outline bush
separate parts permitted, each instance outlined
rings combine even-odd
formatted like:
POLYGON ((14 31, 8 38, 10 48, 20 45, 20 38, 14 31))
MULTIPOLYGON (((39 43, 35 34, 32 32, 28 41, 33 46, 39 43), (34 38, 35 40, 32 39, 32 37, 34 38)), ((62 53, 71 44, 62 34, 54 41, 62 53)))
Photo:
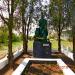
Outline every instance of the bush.
POLYGON ((28 36, 28 40, 34 40, 34 37, 32 36, 28 36))
POLYGON ((20 36, 17 36, 17 35, 13 33, 12 36, 12 41, 15 42, 21 41, 20 36))
POLYGON ((70 42, 74 41, 73 40, 72 37, 69 37, 68 40, 70 42))
POLYGON ((51 39, 55 39, 56 36, 54 35, 49 35, 48 38, 51 39))
POLYGON ((0 31, 0 43, 7 43, 8 39, 8 32, 6 31, 7 32, 3 31, 0 31))
MULTIPOLYGON (((6 27, 0 27, 0 43, 2 43, 7 44, 8 42, 8 28, 6 27)), ((17 42, 21 40, 21 36, 17 36, 17 35, 13 33, 12 36, 12 42, 17 42)))
MULTIPOLYGON (((28 36, 28 40, 34 40, 34 37, 32 36, 28 36)), ((20 34, 19 36, 22 41, 23 39, 23 34, 20 34)))
POLYGON ((20 40, 23 40, 23 34, 21 33, 19 34, 20 40))

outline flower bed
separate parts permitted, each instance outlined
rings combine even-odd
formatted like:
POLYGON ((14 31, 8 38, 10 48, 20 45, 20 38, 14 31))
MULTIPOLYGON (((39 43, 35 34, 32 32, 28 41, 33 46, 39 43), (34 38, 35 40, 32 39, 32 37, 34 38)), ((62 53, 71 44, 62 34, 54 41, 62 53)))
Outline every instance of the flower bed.
POLYGON ((63 75, 63 73, 59 66, 58 65, 56 61, 29 61, 28 65, 27 66, 24 70, 22 74, 23 75, 63 75))
POLYGON ((75 73, 64 62, 63 60, 60 59, 45 59, 45 58, 25 58, 22 63, 18 66, 18 68, 12 73, 12 75, 28 75, 29 74, 29 75, 75 75, 75 73), (46 73, 47 72, 47 73, 50 72, 49 74, 43 74, 45 72, 46 73), (40 72, 40 73, 42 73, 42 74, 36 74, 40 72), (37 69, 39 70, 42 70, 38 72, 37 69), (34 71, 34 74, 32 74, 33 72, 34 71), (38 67, 38 65, 40 66, 38 67), (34 69, 36 70, 34 71, 34 69), (36 71, 37 73, 35 73, 36 71), (54 64, 54 67, 53 67, 54 64), (34 67, 34 68, 31 67, 34 67), (44 66, 46 66, 44 67, 44 66), (33 69, 31 70, 31 69, 33 69), (47 69, 49 69, 47 70, 47 69), (33 62, 32 61, 33 61, 33 62), (50 65, 50 66, 49 65, 50 65), (36 68, 36 69, 35 68, 36 68))

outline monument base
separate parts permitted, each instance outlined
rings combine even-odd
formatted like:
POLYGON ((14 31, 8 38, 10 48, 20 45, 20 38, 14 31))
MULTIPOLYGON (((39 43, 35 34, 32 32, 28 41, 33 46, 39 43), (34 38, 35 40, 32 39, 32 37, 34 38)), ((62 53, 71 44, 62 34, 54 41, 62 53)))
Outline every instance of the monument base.
POLYGON ((39 58, 47 58, 51 56, 51 45, 50 41, 44 42, 38 41, 34 41, 33 46, 33 56, 39 58))

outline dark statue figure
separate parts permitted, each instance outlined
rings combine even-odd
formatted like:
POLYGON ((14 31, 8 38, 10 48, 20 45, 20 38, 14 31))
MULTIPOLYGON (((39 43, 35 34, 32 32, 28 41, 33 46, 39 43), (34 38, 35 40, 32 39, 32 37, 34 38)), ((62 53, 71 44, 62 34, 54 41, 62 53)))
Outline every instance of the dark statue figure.
POLYGON ((39 28, 36 28, 34 39, 33 48, 33 55, 34 57, 43 58, 49 57, 51 54, 51 44, 49 40, 47 38, 48 34, 47 25, 47 20, 45 19, 44 18, 43 12, 41 18, 39 21, 39 28))
POLYGON ((44 18, 42 13, 41 19, 39 21, 39 28, 36 28, 35 34, 35 38, 38 40, 42 41, 46 41, 48 33, 47 26, 47 20, 45 19, 44 18))

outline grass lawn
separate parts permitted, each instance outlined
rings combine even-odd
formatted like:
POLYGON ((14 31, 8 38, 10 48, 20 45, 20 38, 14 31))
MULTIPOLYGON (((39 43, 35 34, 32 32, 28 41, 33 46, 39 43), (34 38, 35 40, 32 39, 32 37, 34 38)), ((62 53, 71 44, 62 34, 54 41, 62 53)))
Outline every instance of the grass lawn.
MULTIPOLYGON (((71 51, 73 50, 73 46, 72 42, 70 42, 66 40, 61 40, 61 46, 62 44, 65 48, 69 47, 71 51)), ((58 41, 54 39, 52 39, 50 40, 52 44, 52 48, 53 50, 57 50, 58 48, 58 41)))
MULTIPOLYGON (((0 44, 0 58, 4 57, 8 52, 8 44, 0 44)), ((15 52, 15 51, 20 49, 21 47, 22 49, 22 41, 18 42, 13 42, 12 47, 13 52, 15 52)))
POLYGON ((56 40, 52 39, 50 41, 52 45, 52 49, 55 50, 59 49, 58 48, 58 42, 56 40))
MULTIPOLYGON (((63 44, 65 48, 69 47, 71 51, 73 50, 73 48, 72 50, 73 46, 72 42, 70 42, 66 40, 62 40, 61 43, 62 46, 63 44)), ((54 39, 49 40, 51 41, 52 45, 52 49, 54 50, 58 50, 58 41, 54 39)), ((28 43, 28 47, 29 49, 33 49, 33 41, 29 41, 28 43)))
POLYGON ((28 47, 29 49, 33 49, 33 40, 29 40, 28 43, 28 47))
MULTIPOLYGON (((0 44, 0 58, 3 58, 8 52, 8 44, 0 44)), ((23 47, 22 46, 23 42, 21 41, 19 42, 13 42, 12 47, 13 52, 17 51, 15 50, 21 50, 19 49, 23 47)), ((33 49, 33 41, 28 41, 28 49, 33 49)))
MULTIPOLYGON (((8 45, 6 44, 0 44, 0 58, 1 58, 7 54, 8 52, 8 45)), ((15 51, 20 49, 21 47, 22 49, 22 43, 24 42, 20 41, 21 42, 13 42, 12 48, 13 46, 12 50, 13 48, 13 52, 15 52, 15 51)), ((58 50, 58 41, 54 39, 50 39, 50 40, 52 44, 52 49, 54 50, 58 50)), ((72 51, 72 46, 73 48, 72 42, 67 41, 63 40, 61 42, 63 46, 64 44, 64 47, 68 47, 66 46, 70 47, 70 51, 72 51)), ((33 49, 33 40, 30 41, 29 39, 28 44, 28 49, 33 49)))

